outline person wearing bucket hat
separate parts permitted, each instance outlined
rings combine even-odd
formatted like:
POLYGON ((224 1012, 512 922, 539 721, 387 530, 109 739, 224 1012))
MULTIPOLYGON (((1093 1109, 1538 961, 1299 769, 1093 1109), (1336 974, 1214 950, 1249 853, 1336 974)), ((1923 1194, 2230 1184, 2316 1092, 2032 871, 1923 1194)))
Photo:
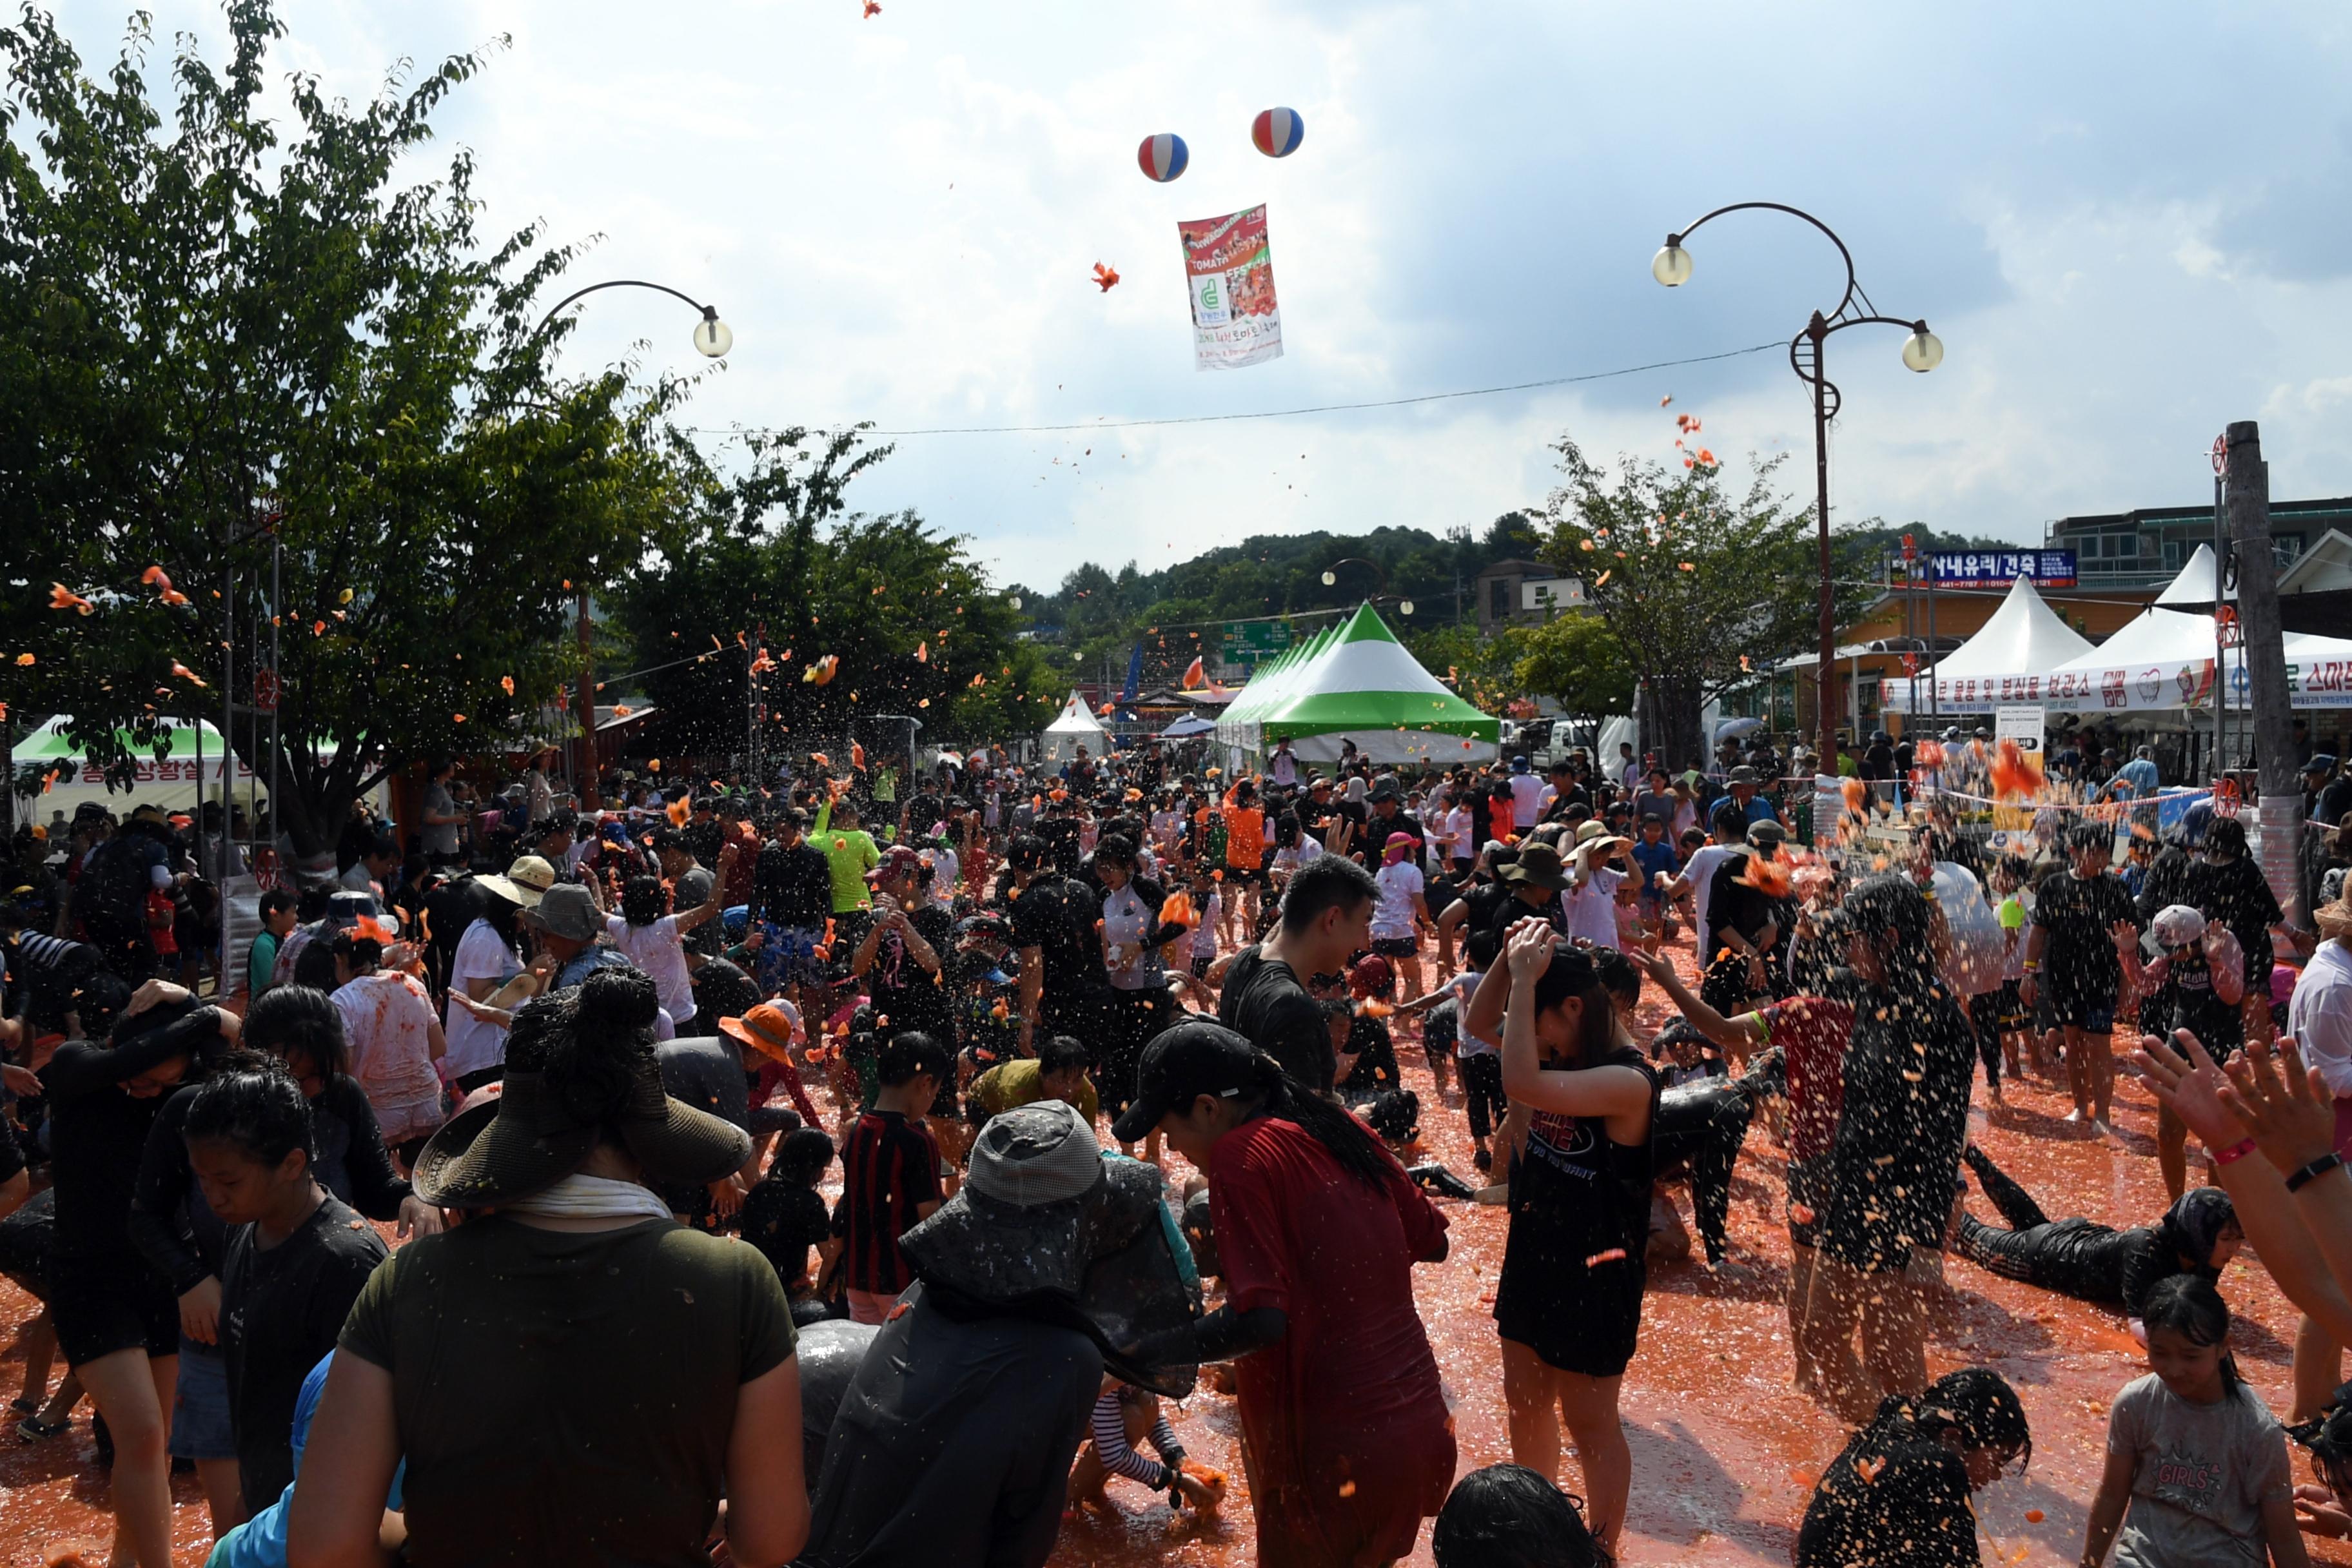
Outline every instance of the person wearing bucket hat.
POLYGON ((807 1536, 794 1335, 789 1305, 773 1269, 755 1249, 680 1226, 645 1182, 708 1183, 740 1166, 751 1145, 741 1130, 665 1095, 652 1040, 656 987, 637 972, 607 971, 572 991, 534 1000, 517 1014, 502 1093, 457 1116, 425 1146, 415 1176, 422 1196, 468 1215, 463 1226, 405 1246, 371 1277, 342 1331, 289 1523, 289 1553, 299 1561, 358 1561, 372 1554, 393 1470, 404 1460, 408 1560, 422 1563, 511 1558, 686 1564, 700 1562, 723 1491, 726 1538, 738 1563, 776 1565, 794 1556, 807 1536))
POLYGON ((1884 1396, 1926 1384, 1927 1292, 1937 1288, 1935 1257, 1946 1231, 1965 1134, 1976 1055, 1972 1029, 1952 994, 1938 981, 1930 934, 1936 922, 1932 907, 1909 876, 1893 871, 1864 879, 1818 921, 1826 939, 1842 945, 1852 973, 1853 1030, 1843 1069, 1843 1096, 1810 1296, 1807 1336, 1832 1405, 1850 1421, 1864 1420, 1884 1396), (1857 1331, 1867 1352, 1866 1361, 1853 1352, 1857 1331))
POLYGON ((1082 1115, 1061 1100, 1041 1100, 995 1116, 974 1141, 969 1177, 954 1196, 901 1239, 919 1276, 883 1324, 840 1403, 815 1487, 808 1563, 865 1565, 999 1564, 1037 1568, 1048 1559, 1061 1526, 1066 1483, 1107 1370, 1137 1385, 1180 1398, 1194 1385, 1191 1363, 1144 1362, 1122 1349, 1181 1328, 1198 1317, 1200 1290, 1153 1167, 1104 1153, 1082 1115))
POLYGON ((460 992, 470 1001, 487 1003, 526 969, 521 955, 521 913, 527 908, 535 908, 556 883, 553 867, 537 856, 524 856, 512 864, 507 875, 474 877, 467 892, 468 915, 450 964, 447 987, 451 994, 443 1021, 446 1049, 439 1066, 445 1078, 463 1092, 497 1078, 502 1067, 507 1031, 502 1021, 479 1016, 453 998, 460 992))
POLYGON ((1570 886, 1562 898, 1570 938, 1599 947, 1613 948, 1621 945, 1617 919, 1617 904, 1633 900, 1633 889, 1626 886, 1633 875, 1627 857, 1633 841, 1610 833, 1602 824, 1588 820, 1578 828, 1570 872, 1570 886))
POLYGON ((1232 1358, 1261 1563, 1381 1563, 1410 1554, 1421 1522, 1443 1506, 1457 1455, 1434 1358, 1412 1300, 1412 1265, 1446 1258, 1446 1222, 1360 1121, 1299 1086, 1276 1059, 1231 1029, 1196 1018, 1162 1033, 1144 1053, 1135 1100, 1112 1131, 1129 1140, 1154 1127, 1208 1176, 1210 1208, 1227 1303, 1200 1321, 1145 1339, 1139 1360, 1184 1363, 1232 1358))

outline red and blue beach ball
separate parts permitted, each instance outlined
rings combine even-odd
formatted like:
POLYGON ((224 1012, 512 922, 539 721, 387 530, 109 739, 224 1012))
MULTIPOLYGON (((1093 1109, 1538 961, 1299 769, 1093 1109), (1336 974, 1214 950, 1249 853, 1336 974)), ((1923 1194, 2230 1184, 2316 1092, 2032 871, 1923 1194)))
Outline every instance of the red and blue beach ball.
POLYGON ((1142 172, 1155 182, 1167 183, 1183 174, 1188 163, 1189 154, 1184 141, 1174 133, 1159 133, 1146 138, 1139 143, 1138 160, 1142 172))
POLYGON ((1285 157, 1297 150, 1303 141, 1303 121, 1295 110, 1286 108, 1274 108, 1259 112, 1252 124, 1252 139, 1258 151, 1270 157, 1285 157))

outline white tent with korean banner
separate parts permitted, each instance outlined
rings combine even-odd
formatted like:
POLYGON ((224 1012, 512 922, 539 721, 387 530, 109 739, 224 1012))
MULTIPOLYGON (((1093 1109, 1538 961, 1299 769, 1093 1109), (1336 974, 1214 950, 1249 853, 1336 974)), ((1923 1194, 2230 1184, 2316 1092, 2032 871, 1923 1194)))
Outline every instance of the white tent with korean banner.
POLYGON ((1111 738, 1080 692, 1072 692, 1059 716, 1041 734, 1041 752, 1044 761, 1064 763, 1073 759, 1078 747, 1085 746, 1092 756, 1100 757, 1108 752, 1111 738))
POLYGON ((1370 763, 1393 764, 1492 760, 1498 752, 1500 723, 1445 687, 1413 658, 1368 602, 1329 634, 1317 655, 1286 673, 1276 700, 1248 719, 1254 732, 1245 748, 1261 755, 1286 739, 1306 762, 1336 763, 1348 741, 1370 763))
POLYGON ((2027 575, 2019 575, 1993 616, 1958 648, 1937 660, 1933 668, 1934 700, 1930 700, 1928 676, 1885 682, 1888 710, 1916 716, 1928 713, 1988 712, 2002 701, 2033 701, 2034 697, 2012 693, 2020 679, 2051 671, 2092 652, 2094 645, 2049 607, 2027 575))

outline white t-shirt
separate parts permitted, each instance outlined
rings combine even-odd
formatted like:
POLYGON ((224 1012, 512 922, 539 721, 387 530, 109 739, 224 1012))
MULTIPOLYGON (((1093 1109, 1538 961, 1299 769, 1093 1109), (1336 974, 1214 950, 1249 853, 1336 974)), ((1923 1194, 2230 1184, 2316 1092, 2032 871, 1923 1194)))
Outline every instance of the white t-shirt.
POLYGON ((2340 1100, 2352 1097, 2352 952, 2337 940, 2321 942, 2302 973, 2289 1002, 2287 1032, 2297 1038, 2308 1064, 2320 1071, 2332 1093, 2340 1100))
POLYGON ((444 1119, 443 1090, 430 1051, 430 1029, 435 1020, 428 994, 416 980, 397 971, 380 971, 354 978, 332 993, 331 1000, 342 1017, 348 1047, 350 1075, 360 1084, 375 1114, 386 1142, 394 1144, 436 1131, 444 1119))
POLYGON ((929 890, 930 901, 942 907, 951 907, 961 878, 960 857, 950 848, 942 846, 925 853, 935 871, 929 890))
POLYGON ((1510 776, 1509 784, 1513 798, 1513 820, 1516 828, 1523 829, 1535 826, 1540 819, 1544 792, 1549 787, 1543 780, 1531 773, 1517 773, 1510 776))
POLYGON ((1475 1036, 1465 1027, 1471 1001, 1483 977, 1482 973, 1464 970, 1446 983, 1444 988, 1452 993, 1456 1000, 1456 1039, 1455 1053, 1458 1058, 1479 1055, 1499 1055, 1499 1044, 1475 1036))
MULTIPOLYGON (((479 1018, 453 1001, 446 1004, 444 1025, 446 1046, 441 1070, 449 1080, 502 1064, 507 1031, 500 1026, 479 1018)), ((490 979, 502 984, 523 969, 520 959, 488 922, 478 918, 465 930, 453 959, 450 984, 453 990, 464 989, 470 979, 490 979)))
POLYGON ((1164 848, 1172 849, 1181 838, 1184 824, 1182 812, 1171 809, 1154 812, 1150 820, 1150 831, 1154 840, 1164 848))
POLYGON ((1405 940, 1414 937, 1415 899, 1423 894, 1425 883, 1422 870, 1408 858, 1384 866, 1374 876, 1379 890, 1370 931, 1375 940, 1405 940))
MULTIPOLYGON (((1737 848, 1710 842, 1693 852, 1685 865, 1682 875, 1690 883, 1694 903, 1694 912, 1697 931, 1703 935, 1708 931, 1708 905, 1714 873, 1725 858, 1741 851, 1737 848)), ((1705 962, 1712 962, 1712 953, 1700 955, 1705 962)))
POLYGON ((1222 893, 1213 890, 1196 909, 1200 922, 1190 937, 1190 952, 1196 958, 1206 957, 1213 960, 1218 949, 1218 932, 1223 910, 1222 893))
POLYGON ((696 1008, 683 948, 683 939, 674 915, 665 915, 646 926, 634 926, 620 915, 607 915, 606 930, 612 944, 656 983, 660 1006, 677 1026, 692 1022, 696 1008))
POLYGON ((1562 892, 1561 897, 1570 938, 1585 940, 1596 946, 1615 948, 1620 943, 1615 917, 1615 893, 1626 875, 1604 865, 1591 868, 1583 882, 1562 892))
POLYGON ((1474 858, 1478 846, 1471 841, 1474 829, 1474 816, 1467 807, 1457 805, 1448 810, 1443 816, 1438 837, 1445 856, 1450 858, 1474 858))

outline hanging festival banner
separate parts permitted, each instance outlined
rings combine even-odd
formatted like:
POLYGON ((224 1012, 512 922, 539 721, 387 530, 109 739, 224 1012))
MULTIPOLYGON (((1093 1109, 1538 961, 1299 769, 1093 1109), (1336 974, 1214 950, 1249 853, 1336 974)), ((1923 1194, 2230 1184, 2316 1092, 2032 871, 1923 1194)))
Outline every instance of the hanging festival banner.
POLYGON ((1239 368, 1282 356, 1280 321, 1271 266, 1266 212, 1263 205, 1216 218, 1180 223, 1195 337, 1196 369, 1239 368))

